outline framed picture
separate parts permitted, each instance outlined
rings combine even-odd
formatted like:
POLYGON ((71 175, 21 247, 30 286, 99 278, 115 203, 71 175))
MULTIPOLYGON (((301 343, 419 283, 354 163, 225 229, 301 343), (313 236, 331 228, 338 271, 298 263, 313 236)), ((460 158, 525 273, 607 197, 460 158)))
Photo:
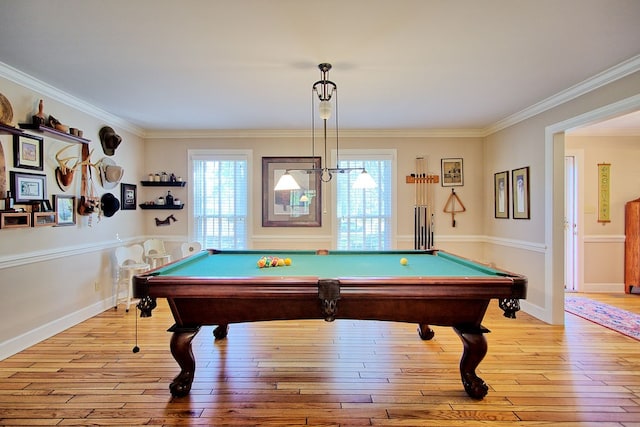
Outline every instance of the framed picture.
POLYGON ((463 175, 463 158, 442 158, 441 161, 441 184, 443 187, 456 186, 464 186, 463 175))
POLYGON ((136 210, 137 206, 137 186, 133 184, 129 184, 121 183, 121 210, 136 210))
POLYGON ((319 169, 321 165, 319 157, 262 157, 262 227, 321 227, 321 181, 319 173, 305 171, 301 169, 319 169), (291 174, 301 188, 297 190, 283 190, 275 191, 274 187, 282 175, 287 171, 291 174))
POLYGON ((75 197, 66 195, 53 195, 53 202, 57 216, 57 226, 70 226, 76 224, 75 197))
POLYGON ((512 171, 512 183, 513 187, 512 192, 512 197, 513 203, 512 210, 514 219, 530 219, 529 192, 529 167, 525 167, 513 170, 512 171))
POLYGON ((495 218, 509 218, 509 175, 508 171, 494 173, 494 214, 495 218))
POLYGON ((22 134, 18 135, 14 135, 13 141, 14 167, 21 168, 43 171, 43 138, 37 136, 22 134))
POLYGON ((28 203, 42 200, 46 198, 46 175, 40 174, 22 173, 20 172, 10 171, 11 190, 14 195, 15 204, 28 203))

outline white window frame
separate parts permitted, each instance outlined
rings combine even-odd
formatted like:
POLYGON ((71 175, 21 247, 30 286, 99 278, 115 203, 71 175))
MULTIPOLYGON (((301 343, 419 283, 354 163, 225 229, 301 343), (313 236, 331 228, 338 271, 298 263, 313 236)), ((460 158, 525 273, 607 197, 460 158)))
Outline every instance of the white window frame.
MULTIPOLYGON (((247 162, 247 240, 246 245, 248 250, 253 240, 252 232, 253 228, 253 209, 252 205, 253 195, 252 187, 253 177, 253 150, 215 149, 188 149, 188 176, 190 180, 193 176, 193 160, 243 160, 247 162)), ((194 220, 194 195, 195 187, 194 183, 188 184, 189 188, 189 200, 187 201, 188 211, 188 241, 195 241, 194 220)))
MULTIPOLYGON (((394 189, 391 196, 391 212, 390 225, 391 229, 389 237, 390 241, 390 250, 397 249, 397 154, 397 150, 393 149, 341 149, 339 153, 341 160, 391 160, 391 188, 394 189)), ((333 227, 331 231, 333 248, 337 248, 338 243, 337 194, 337 183, 332 181, 337 179, 335 174, 331 182, 332 188, 332 210, 331 215, 333 227)), ((331 165, 336 165, 337 161, 337 154, 336 150, 331 150, 331 165)), ((355 174, 360 172, 354 171, 350 174, 355 174)))

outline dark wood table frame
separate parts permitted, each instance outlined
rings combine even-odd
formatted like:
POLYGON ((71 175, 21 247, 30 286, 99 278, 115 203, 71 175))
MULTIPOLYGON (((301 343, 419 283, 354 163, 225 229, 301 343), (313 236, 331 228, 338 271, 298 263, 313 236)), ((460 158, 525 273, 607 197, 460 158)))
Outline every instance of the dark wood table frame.
POLYGON ((222 339, 227 336, 229 324, 243 322, 324 318, 327 322, 338 318, 405 322, 418 324, 418 334, 424 340, 430 340, 435 334, 429 325, 451 326, 463 342, 463 352, 460 363, 461 380, 467 395, 480 400, 487 394, 488 385, 474 372, 487 353, 487 342, 484 334, 490 332, 481 323, 491 299, 498 299, 506 317, 512 317, 519 308, 518 300, 526 297, 526 278, 508 272, 492 277, 450 278, 445 277, 361 278, 345 278, 333 280, 320 280, 314 277, 220 278, 165 277, 152 272, 134 277, 134 296, 142 299, 139 305, 141 316, 150 316, 155 303, 155 298, 166 298, 176 323, 168 330, 173 333, 170 344, 171 352, 181 370, 169 387, 173 396, 186 396, 190 391, 195 371, 195 359, 190 345, 202 325, 217 325, 214 331, 215 339, 222 339))

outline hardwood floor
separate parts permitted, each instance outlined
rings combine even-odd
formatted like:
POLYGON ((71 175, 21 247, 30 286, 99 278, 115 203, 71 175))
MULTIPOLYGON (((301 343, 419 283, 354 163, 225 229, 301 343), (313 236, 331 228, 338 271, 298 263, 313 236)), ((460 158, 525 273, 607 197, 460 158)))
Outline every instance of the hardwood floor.
MULTIPOLYGON (((0 363, 0 425, 145 425, 160 426, 203 425, 226 426, 467 426, 474 425, 511 426, 640 426, 640 342, 567 313, 565 327, 551 326, 520 312, 517 319, 506 319, 493 301, 483 324, 493 331, 487 335, 489 350, 477 373, 489 384, 489 395, 480 402, 467 397, 460 382, 458 366, 463 344, 450 328, 434 327, 437 336, 431 341, 420 341, 414 324, 338 320, 331 324, 320 321, 270 322, 232 325, 228 339, 213 343, 211 326, 203 328, 193 342, 198 367, 190 396, 172 399, 167 386, 179 370, 169 351, 169 327, 173 322, 165 302, 160 303, 152 318, 138 319, 140 352, 133 354, 135 322, 134 312, 109 310, 0 363)), ((590 295, 605 302, 640 314, 640 295, 590 295)))

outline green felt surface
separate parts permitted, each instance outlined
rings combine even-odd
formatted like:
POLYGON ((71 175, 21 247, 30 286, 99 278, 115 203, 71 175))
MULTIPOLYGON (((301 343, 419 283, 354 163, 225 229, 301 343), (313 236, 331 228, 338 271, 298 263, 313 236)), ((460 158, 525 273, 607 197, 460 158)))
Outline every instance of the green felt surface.
POLYGON ((482 277, 499 275, 496 271, 483 265, 446 253, 438 252, 434 255, 422 252, 404 251, 376 252, 332 252, 328 255, 316 255, 314 251, 231 251, 214 254, 205 251, 158 270, 156 274, 164 276, 181 277, 254 277, 309 276, 321 278, 358 277, 482 277), (264 268, 257 267, 257 262, 263 256, 290 257, 293 263, 289 266, 264 268), (407 258, 408 264, 403 266, 400 262, 401 258, 407 258))

